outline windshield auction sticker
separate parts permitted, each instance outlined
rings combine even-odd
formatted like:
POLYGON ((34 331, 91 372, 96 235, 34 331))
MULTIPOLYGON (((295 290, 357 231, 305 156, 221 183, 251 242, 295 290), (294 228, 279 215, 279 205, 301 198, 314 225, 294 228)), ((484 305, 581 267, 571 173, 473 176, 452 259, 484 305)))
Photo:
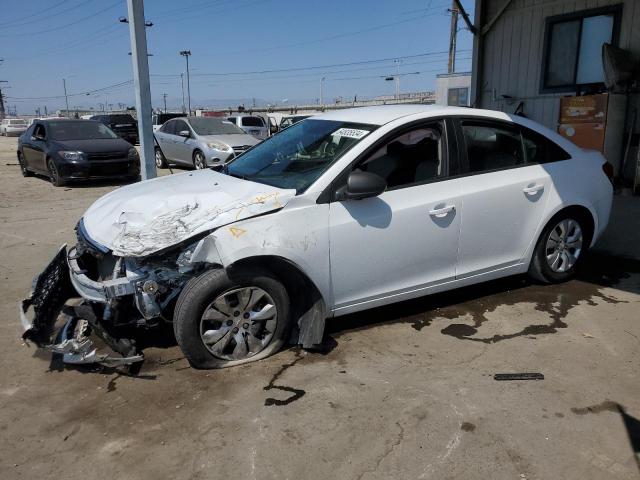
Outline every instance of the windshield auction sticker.
POLYGON ((347 128, 341 128, 332 134, 333 135, 356 139, 360 139, 367 135, 370 132, 366 130, 347 128))

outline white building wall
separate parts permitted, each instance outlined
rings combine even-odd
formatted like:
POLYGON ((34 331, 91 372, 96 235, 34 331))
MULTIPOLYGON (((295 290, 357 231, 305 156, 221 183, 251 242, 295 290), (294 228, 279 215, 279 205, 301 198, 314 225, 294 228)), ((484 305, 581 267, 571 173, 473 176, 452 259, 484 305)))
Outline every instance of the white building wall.
MULTIPOLYGON (((467 98, 470 99, 471 73, 466 73, 442 74, 436 76, 436 105, 441 105, 445 106, 448 105, 448 92, 450 88, 468 88, 468 94, 467 98)), ((470 106, 468 101, 466 106, 470 106)))

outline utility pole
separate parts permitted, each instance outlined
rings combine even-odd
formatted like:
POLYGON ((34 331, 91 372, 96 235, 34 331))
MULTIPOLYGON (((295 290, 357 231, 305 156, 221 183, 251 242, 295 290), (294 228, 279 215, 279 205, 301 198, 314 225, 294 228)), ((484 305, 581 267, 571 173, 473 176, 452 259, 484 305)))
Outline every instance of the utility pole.
POLYGON ((191 56, 191 51, 189 50, 184 50, 179 52, 181 56, 184 56, 186 60, 187 83, 187 89, 188 107, 189 115, 190 117, 192 113, 191 108, 190 87, 190 83, 189 60, 189 56, 191 56))
POLYGON ((66 85, 66 80, 67 79, 63 78, 63 84, 65 99, 66 108, 66 112, 65 116, 68 116, 69 114, 69 108, 67 92, 66 85))
POLYGON ((399 100, 400 92, 400 75, 399 71, 400 63, 400 59, 395 59, 394 62, 396 66, 395 84, 396 88, 396 91, 395 98, 397 102, 399 100))
POLYGON ((128 13, 133 69, 137 118, 138 122, 140 149, 142 154, 141 163, 141 176, 143 180, 157 177, 154 153, 154 142, 151 122, 152 114, 149 72, 143 0, 127 0, 128 13))
POLYGON ((322 77, 320 80, 320 105, 322 109, 324 107, 323 90, 323 85, 326 78, 327 77, 322 77))
POLYGON ((185 107, 185 100, 184 81, 184 74, 182 73, 180 74, 181 80, 182 100, 182 113, 184 114, 186 110, 185 107))
POLYGON ((458 27, 457 28, 459 11, 456 0, 452 0, 452 6, 450 10, 451 14, 450 41, 449 48, 448 71, 449 75, 450 74, 455 72, 456 48, 457 35, 458 27))
POLYGON ((167 113, 167 105, 166 103, 167 93, 163 93, 162 96, 163 96, 164 108, 164 113, 167 113))
MULTIPOLYGON (((0 88, 0 120, 4 119, 5 117, 5 112, 4 97, 2 93, 2 91, 0 88)), ((0 84, 3 83, 8 83, 8 81, 0 80, 0 84)))

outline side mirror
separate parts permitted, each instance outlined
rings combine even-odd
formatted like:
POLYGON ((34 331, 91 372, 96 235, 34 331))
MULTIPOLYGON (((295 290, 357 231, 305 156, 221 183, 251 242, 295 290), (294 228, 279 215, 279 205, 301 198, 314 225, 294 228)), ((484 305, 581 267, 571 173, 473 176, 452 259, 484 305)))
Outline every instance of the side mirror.
POLYGON ((189 130, 183 130, 178 133, 179 136, 187 138, 191 138, 189 137, 191 136, 189 130))
POLYGON ((40 136, 38 136, 32 135, 31 138, 32 141, 44 141, 45 139, 44 137, 40 136))
POLYGON ((338 200, 346 200, 350 199, 357 200, 378 196, 386 190, 387 184, 385 180, 378 175, 369 172, 357 171, 352 171, 347 180, 347 185, 339 189, 336 193, 338 200))

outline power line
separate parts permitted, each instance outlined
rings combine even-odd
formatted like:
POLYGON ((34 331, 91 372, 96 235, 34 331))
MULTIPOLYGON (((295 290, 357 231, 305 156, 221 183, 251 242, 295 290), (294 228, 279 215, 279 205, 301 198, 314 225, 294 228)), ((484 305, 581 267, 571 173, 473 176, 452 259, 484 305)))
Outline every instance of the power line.
MULTIPOLYGON (((418 54, 390 57, 379 59, 368 60, 353 62, 330 64, 301 67, 252 71, 238 72, 212 73, 198 73, 192 75, 194 76, 218 76, 241 75, 258 74, 277 73, 297 71, 326 69, 330 68, 377 63, 387 62, 399 59, 406 59, 423 57, 437 55, 447 54, 449 51, 440 51, 436 52, 426 52, 418 54)), ((471 50, 463 50, 467 52, 471 50)))
MULTIPOLYGON (((66 96, 71 97, 86 95, 89 95, 101 92, 134 83, 131 79, 126 81, 103 87, 96 89, 75 93, 70 93, 66 96)), ((12 100, 23 101, 27 100, 31 101, 40 100, 49 100, 65 98, 65 95, 58 95, 56 96, 34 97, 6 97, 12 100)))
POLYGON ((89 15, 76 20, 67 24, 52 28, 44 30, 40 30, 36 32, 21 33, 9 34, 4 34, 0 35, 0 36, 4 37, 25 36, 31 36, 38 35, 67 28, 73 25, 75 25, 95 16, 105 12, 112 9, 117 6, 119 6, 123 3, 119 0, 103 9, 89 15))
POLYGON ((21 22, 26 19, 39 16, 49 11, 54 9, 63 4, 69 0, 63 0, 58 3, 41 10, 33 14, 28 15, 24 17, 13 20, 8 22, 4 22, 0 23, 0 26, 4 27, 5 26, 14 24, 16 22, 21 22))
MULTIPOLYGON (((240 50, 225 52, 229 54, 252 52, 260 51, 260 52, 284 49, 307 45, 353 36, 394 26, 411 22, 429 17, 438 16, 434 14, 424 14, 422 15, 384 24, 377 25, 356 31, 343 33, 321 38, 283 45, 257 49, 252 49, 240 50)), ((439 10, 443 8, 439 6, 431 8, 439 10)))

